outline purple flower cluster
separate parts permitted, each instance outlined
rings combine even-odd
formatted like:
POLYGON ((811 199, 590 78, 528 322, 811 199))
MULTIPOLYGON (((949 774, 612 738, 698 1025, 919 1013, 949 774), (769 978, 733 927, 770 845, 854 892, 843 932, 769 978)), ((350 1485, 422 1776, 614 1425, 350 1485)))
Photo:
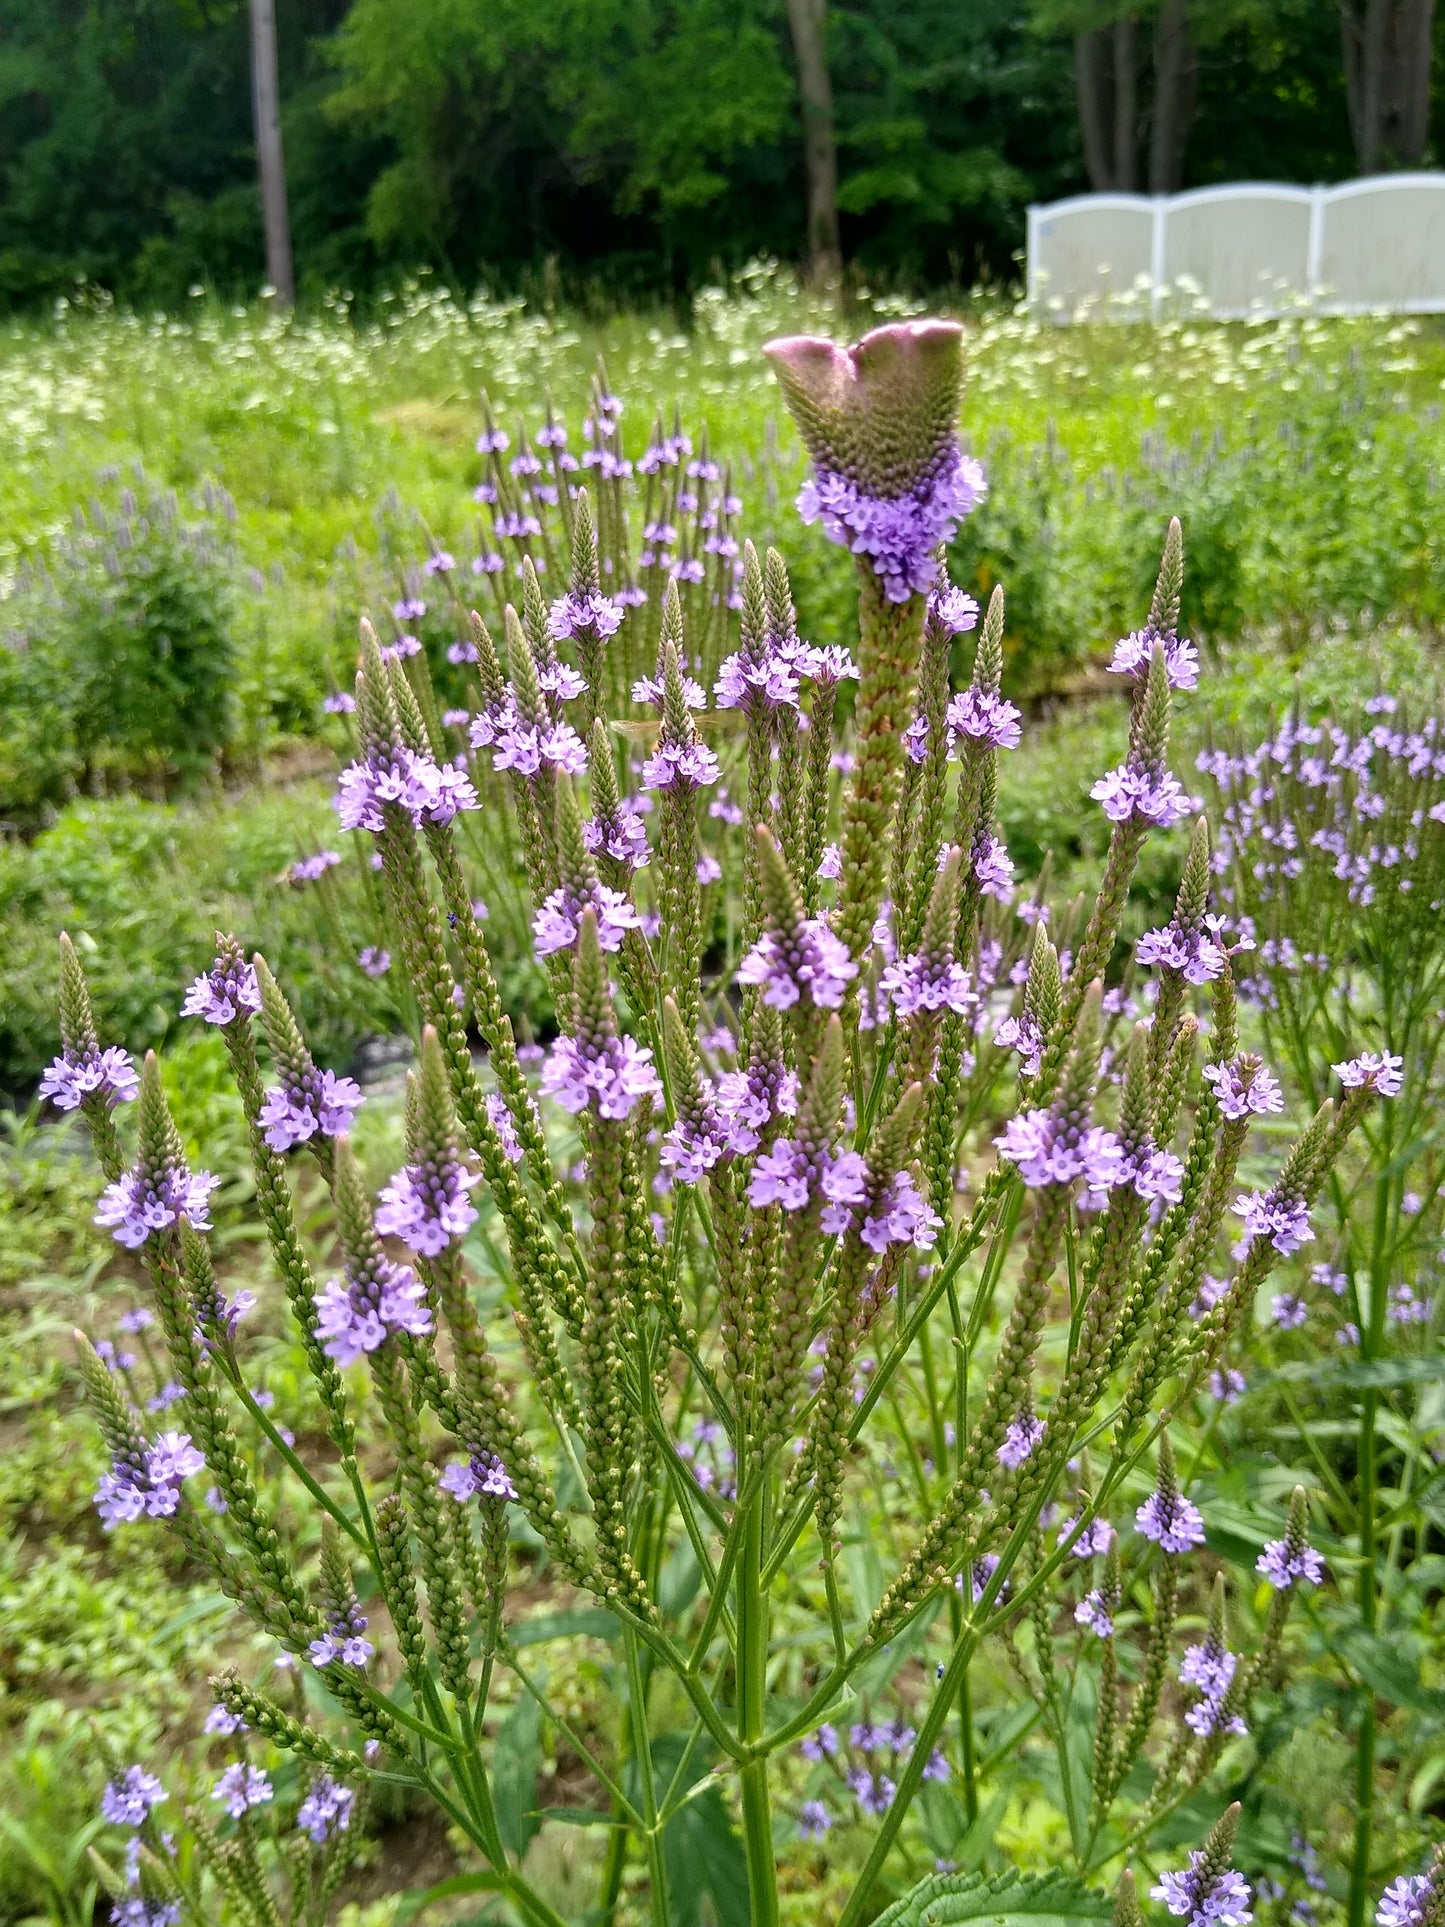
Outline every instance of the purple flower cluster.
POLYGON ((643 765, 642 786, 651 791, 694 790, 717 782, 720 772, 717 756, 710 748, 698 741, 674 742, 663 740, 643 765))
POLYGON ((977 744, 998 749, 1013 749, 1021 740, 1021 712, 1014 704, 987 690, 971 686, 950 701, 946 712, 951 746, 956 737, 964 737, 977 744))
POLYGON ((1041 1065, 1045 1041, 1042 1031, 1036 1019, 1029 1012, 1017 1017, 1009 1017, 999 1023, 994 1034, 994 1042, 999 1048, 1013 1050, 1021 1059, 1020 1074, 1029 1078, 1037 1075, 1041 1065))
POLYGON ((553 890, 534 915, 533 926, 536 953, 539 958, 574 947, 578 939, 584 910, 590 907, 595 913, 599 946, 604 952, 613 953, 621 948, 628 930, 640 929, 641 919, 634 905, 622 892, 592 880, 582 896, 563 886, 553 890))
POLYGON ((998 1450, 997 1456, 1000 1463, 1010 1469, 1015 1469, 1031 1456, 1035 1448, 1043 1439, 1046 1429, 1044 1422, 1029 1412, 1011 1421, 1007 1428, 1004 1440, 998 1450))
POLYGON ((139 1078, 129 1053, 117 1047, 105 1048, 88 1047, 78 1051, 68 1051, 55 1059, 42 1074, 39 1087, 40 1096, 51 1101, 62 1111, 77 1110, 91 1094, 101 1094, 109 1106, 135 1099, 139 1086, 139 1078))
POLYGON ((633 870, 645 868, 650 860, 644 813, 635 800, 622 799, 614 813, 604 816, 599 813, 583 821, 582 829, 584 844, 590 852, 607 856, 633 870))
POLYGON ((374 1645, 363 1636, 369 1622, 354 1600, 330 1619, 326 1633, 311 1642, 308 1651, 313 1664, 321 1669, 339 1660, 342 1664, 360 1668, 365 1666, 374 1655, 374 1645))
POLYGON ((460 1501, 476 1496, 515 1501, 519 1495, 502 1462, 494 1453, 475 1453, 466 1459, 453 1461, 442 1474, 439 1482, 442 1488, 460 1501))
POLYGON ((199 976, 194 980, 181 1007, 181 1016, 198 1016, 208 1023, 223 1027, 235 1022, 244 1013, 258 1014, 261 1009, 261 999, 254 964, 217 961, 210 971, 199 976))
POLYGON ((95 1223, 112 1230, 116 1240, 129 1249, 138 1249, 152 1234, 185 1218, 195 1231, 210 1230, 209 1197, 221 1180, 205 1171, 193 1175, 178 1157, 152 1174, 138 1169, 125 1173, 104 1190, 96 1210, 95 1223))
POLYGON ((1257 1561, 1257 1571, 1278 1590, 1284 1590, 1297 1583, 1316 1585, 1323 1581, 1325 1569, 1322 1556, 1307 1544, 1295 1544, 1287 1537, 1266 1544, 1257 1561))
POLYGON ((1185 1712, 1185 1722, 1199 1737, 1209 1737, 1218 1731, 1241 1736, 1248 1730, 1241 1716, 1225 1712, 1224 1701, 1238 1666, 1237 1657, 1212 1639, 1186 1648, 1179 1672, 1180 1683, 1195 1686, 1201 1698, 1185 1712))
MULTIPOLYGON (((327 850, 296 861, 287 872, 288 881, 297 886, 317 880, 328 871, 342 862, 339 852, 327 850)), ((183 1014, 205 1014, 205 1012, 193 1013, 183 1011, 183 1014)), ((355 826, 343 823, 344 828, 355 826)))
POLYGON ((803 1210, 818 1196, 847 1214, 850 1207, 866 1202, 869 1189, 867 1163, 858 1152, 811 1149, 802 1142, 780 1136, 756 1161, 749 1182, 749 1201, 756 1209, 776 1204, 788 1212, 803 1210))
POLYGON ((1234 1248, 1235 1258, 1244 1259, 1254 1239, 1267 1239, 1281 1256, 1288 1256, 1314 1237, 1306 1205, 1302 1201, 1271 1191, 1266 1193, 1256 1192, 1237 1198, 1234 1208, 1244 1221, 1243 1237, 1234 1248))
POLYGON ((1080 1132, 1049 1108, 1035 1108, 1011 1118, 1002 1137, 993 1140, 1002 1157, 1016 1165, 1025 1184, 1036 1187, 1072 1183, 1082 1178, 1086 1192, 1093 1197, 1102 1197, 1124 1178, 1124 1155, 1117 1135, 1097 1126, 1080 1132))
POLYGON ((333 1138, 349 1130, 356 1111, 364 1101, 363 1093, 353 1079, 311 1066, 296 1084, 268 1089, 258 1118, 267 1144, 276 1152, 284 1152, 315 1137, 333 1138))
POLYGON ((236 1762, 226 1769, 212 1789, 211 1799, 223 1805, 232 1818, 239 1819, 248 1812, 274 1799, 274 1790, 265 1771, 246 1763, 236 1762))
POLYGON ((1141 965, 1158 966, 1178 972, 1191 984, 1202 985, 1218 978, 1225 968, 1227 953, 1216 939, 1218 920, 1210 918, 1201 930, 1185 933, 1174 920, 1164 927, 1145 933, 1136 944, 1136 958, 1141 965))
POLYGON ((1183 816, 1197 807, 1197 800, 1186 794, 1177 779, 1167 771, 1157 772, 1126 762, 1097 780, 1088 794, 1101 804, 1110 822, 1146 823, 1162 829, 1170 828, 1183 816))
POLYGON ((624 618, 625 610, 616 599, 589 592, 581 597, 570 591, 551 603, 548 619, 548 633, 555 642, 580 637, 605 641, 615 633, 624 618))
POLYGON ((933 588, 937 574, 936 553, 940 544, 952 540, 959 521, 968 515, 987 492, 982 466, 955 447, 907 493, 892 499, 870 495, 843 474, 821 467, 805 482, 797 498, 798 513, 805 524, 820 522, 830 540, 866 558, 882 581, 886 598, 899 603, 933 588))
POLYGON ((1076 1623, 1095 1633, 1100 1638, 1112 1637, 1114 1630, 1113 1614, 1114 1603, 1109 1595, 1101 1588, 1094 1588, 1075 1607, 1074 1616, 1076 1623))
POLYGON ((165 1800, 166 1794, 160 1781, 137 1764, 130 1766, 119 1779, 107 1783, 101 1796, 101 1815, 108 1824, 139 1830, 146 1822, 151 1810, 165 1800))
POLYGON ((1360 1057, 1331 1066, 1346 1090, 1366 1089, 1385 1097, 1396 1096, 1402 1087, 1403 1057, 1383 1053, 1364 1053, 1360 1057))
POLYGON ((660 1105, 663 1093, 650 1048, 638 1046, 632 1037, 609 1037, 590 1042, 561 1033, 555 1040, 543 1068, 540 1086, 543 1093, 554 1098, 564 1109, 576 1115, 591 1106, 601 1117, 618 1120, 628 1117, 639 1100, 660 1105))
POLYGON ((740 983, 762 987, 762 1002, 778 1009, 789 1009, 805 997, 815 1009, 837 1010, 842 1005, 848 984, 857 974, 857 967, 846 947, 822 918, 805 919, 791 937, 765 933, 743 960, 736 974, 740 983))
POLYGON ((205 1467, 205 1458, 194 1446, 188 1432, 163 1432, 144 1452, 140 1463, 119 1459, 100 1479, 93 1499, 106 1531, 121 1523, 131 1523, 142 1516, 167 1517, 175 1515, 180 1499, 182 1481, 205 1467))
POLYGON ((1205 1530, 1202 1515, 1189 1500, 1176 1492, 1155 1491, 1136 1512, 1136 1528, 1144 1536, 1159 1544, 1166 1553, 1181 1554, 1204 1542, 1205 1530))
POLYGON ((350 1825, 355 1796, 352 1790, 337 1783, 324 1773, 314 1783, 297 1811, 296 1824, 299 1830, 308 1834, 314 1845, 323 1845, 337 1833, 347 1831, 350 1825))
POLYGON ((1111 673, 1126 675, 1137 683, 1146 681, 1154 649, 1160 646, 1164 648, 1166 673, 1170 688, 1187 691, 1197 688, 1200 661, 1194 644, 1187 639, 1160 635, 1148 629, 1133 633, 1117 642, 1109 667, 1111 673))
POLYGON ((317 1333, 323 1341, 324 1352, 344 1367, 379 1348, 391 1334, 403 1331, 419 1335, 432 1329, 432 1322, 423 1287, 409 1266, 397 1265, 380 1256, 361 1268, 349 1266, 345 1276, 331 1279, 317 1299, 317 1333))
POLYGON ((1151 1897, 1163 1901, 1170 1913, 1185 1920, 1187 1927, 1248 1927, 1254 1917, 1249 1905, 1251 1896, 1249 1887, 1235 1870, 1225 1869, 1211 1877, 1205 1871, 1206 1855, 1202 1849, 1190 1852, 1188 1871, 1165 1872, 1151 1889, 1151 1897))
POLYGON ((899 958, 884 969, 879 981, 880 994, 889 1001, 898 1017, 908 1018, 922 1011, 933 1013, 946 1008, 965 1015, 975 1002, 970 976, 953 958, 935 957, 923 952, 914 952, 899 958))
POLYGON ((390 804, 405 810, 416 824, 427 823, 440 826, 449 823, 458 812, 479 807, 479 800, 466 769, 459 764, 438 764, 429 757, 402 746, 388 759, 376 751, 341 772, 335 804, 342 827, 380 833, 385 826, 384 808, 390 804))
POLYGON ((1277 1080, 1268 1069, 1256 1060, 1247 1057, 1224 1064, 1209 1064, 1204 1069, 1201 1076, 1212 1088, 1223 1118, 1236 1121, 1248 1115, 1266 1116, 1282 1112, 1284 1107, 1283 1093, 1277 1080))
POLYGON ((1383 1891, 1376 1915, 1377 1927, 1423 1927, 1427 1908, 1433 1897, 1433 1880, 1431 1874, 1400 1876, 1383 1891))
POLYGON ((480 1180, 478 1174, 465 1170, 456 1158, 406 1165, 382 1191, 374 1226, 381 1235, 398 1237, 417 1253, 432 1258, 463 1237, 478 1215, 468 1194, 480 1180))
POLYGON ((469 736, 472 747, 492 749, 494 767, 526 778, 536 775, 544 765, 574 777, 586 771, 588 759, 585 745, 573 727, 565 722, 534 724, 525 721, 509 697, 496 711, 487 710, 472 719, 469 736))

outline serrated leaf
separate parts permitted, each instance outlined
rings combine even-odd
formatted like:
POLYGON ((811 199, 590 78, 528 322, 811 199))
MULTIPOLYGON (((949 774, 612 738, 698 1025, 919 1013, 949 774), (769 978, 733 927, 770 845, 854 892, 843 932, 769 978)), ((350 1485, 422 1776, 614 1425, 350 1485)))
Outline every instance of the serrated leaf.
POLYGON ((1111 1898, 1060 1871, 1026 1876, 1011 1871, 991 1878, 976 1873, 931 1875, 879 1917, 874 1927, 956 1927, 965 1922, 981 1922, 996 1927, 1076 1927, 1079 1922, 1112 1918, 1111 1898))

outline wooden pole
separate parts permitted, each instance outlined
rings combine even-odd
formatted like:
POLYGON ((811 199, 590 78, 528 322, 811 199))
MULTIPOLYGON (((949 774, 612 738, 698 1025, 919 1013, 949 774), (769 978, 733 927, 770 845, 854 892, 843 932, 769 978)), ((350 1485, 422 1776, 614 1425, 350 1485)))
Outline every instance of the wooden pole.
POLYGON ((279 306, 294 307, 295 289, 281 135, 275 13, 275 0, 250 0, 253 94, 256 145, 262 196, 267 278, 279 306))

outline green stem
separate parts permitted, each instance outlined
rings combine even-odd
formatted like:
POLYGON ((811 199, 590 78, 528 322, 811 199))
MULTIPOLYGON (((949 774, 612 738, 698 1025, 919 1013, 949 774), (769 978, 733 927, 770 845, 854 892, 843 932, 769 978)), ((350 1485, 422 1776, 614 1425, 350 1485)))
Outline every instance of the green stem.
MULTIPOLYGON (((739 1737, 746 1746, 760 1741, 765 1731, 767 1642, 766 1603, 761 1582, 763 1566, 763 1494, 759 1494, 749 1509, 742 1531, 743 1541, 738 1564, 736 1665, 739 1708, 739 1737)), ((766 1755, 760 1754, 746 1762, 740 1771, 744 1837, 750 1900, 750 1927, 777 1927, 779 1914, 766 1755)))
POLYGON ((658 1823, 655 1776, 648 1728, 646 1687, 636 1635, 629 1629, 624 1634, 631 1718, 641 1794, 641 1807, 644 1824, 643 1835, 649 1866, 651 1915, 657 1927, 668 1927, 669 1904, 662 1836, 658 1823))

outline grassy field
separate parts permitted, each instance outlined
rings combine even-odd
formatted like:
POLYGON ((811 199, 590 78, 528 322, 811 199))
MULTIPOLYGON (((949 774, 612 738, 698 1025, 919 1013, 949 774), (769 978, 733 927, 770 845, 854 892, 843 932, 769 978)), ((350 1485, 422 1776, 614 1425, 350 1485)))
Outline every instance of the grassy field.
MULTIPOLYGON (((199 1730, 206 1671, 221 1650, 255 1667, 262 1643, 238 1647, 224 1604, 158 1546, 119 1576, 89 1503, 103 1457, 70 1370, 70 1328, 115 1332, 139 1275, 89 1223, 96 1176, 78 1132, 40 1119, 29 1098, 53 1048, 54 932, 66 926, 81 946, 106 1031, 134 1047, 173 1040, 183 986, 208 960, 217 923, 286 961, 287 981, 320 1055, 343 1067, 365 1039, 397 1033, 408 1013, 351 961, 371 932, 370 879, 359 857, 309 891, 280 883, 291 862, 337 840, 328 795, 345 731, 321 704, 352 673, 358 612, 387 605, 432 541, 469 555, 482 391, 502 422, 536 424, 548 399, 576 429, 600 358, 619 396, 629 450, 675 405, 731 471, 748 534, 786 546, 804 632, 823 642, 849 634, 849 566, 792 514, 801 461, 757 352, 779 332, 852 333, 908 305, 862 298, 842 320, 766 267, 687 315, 549 316, 421 284, 362 319, 340 304, 296 321, 194 299, 190 312, 163 318, 79 305, 0 336, 0 583, 11 587, 51 551, 92 497, 135 469, 183 500, 216 483, 233 499, 234 657, 227 736, 208 769, 183 782, 154 769, 27 815, 0 848, 0 1081, 12 1094, 0 1164, 0 1807, 0 1921, 91 1922, 85 1852, 101 1771, 93 1731, 127 1759, 164 1754, 195 1775, 219 1755, 199 1730)), ((1181 773, 1208 739, 1298 697, 1316 710, 1384 688, 1419 690, 1438 681, 1445 572, 1445 326, 1369 319, 1046 330, 1004 309, 963 306, 970 342, 964 437, 989 466, 990 498, 957 545, 955 577, 980 591, 1001 579, 1010 602, 1007 681, 1036 724, 1005 778, 1000 820, 1023 877, 1052 856, 1060 896, 1096 879, 1105 839, 1084 798, 1119 737, 1124 707, 1096 673, 1108 644, 1141 622, 1166 518, 1182 515, 1190 567, 1185 624, 1201 641, 1209 672, 1178 744, 1181 773)), ((1429 1829, 1445 1780, 1436 1541, 1428 1524, 1406 1587, 1418 1693, 1390 1733, 1390 1851, 1405 1855, 1429 1829)), ((232 1279, 267 1271, 248 1210, 243 1124, 215 1039, 190 1035, 167 1058, 186 1130, 227 1179, 217 1220, 232 1279)), ((1348 1830, 1348 1762, 1337 1703, 1301 1678, 1291 1720, 1250 1768, 1278 1816, 1304 1783, 1312 1839, 1348 1830)), ((442 1877, 452 1849, 403 1811, 379 1811, 377 1868, 343 1893, 372 1922, 395 1916, 383 1893, 442 1877)), ((1266 1401, 1208 1449, 1211 1488, 1243 1515, 1286 1458, 1283 1405, 1266 1401)), ((1050 1856, 1061 1836, 1047 1786, 1023 1773, 994 1810, 989 1865, 1050 1856)), ((298 1428, 311 1417, 295 1346, 269 1326, 256 1341, 262 1382, 298 1428)), ((523 1013, 539 992, 500 878, 492 927, 509 1003, 523 1013)), ((401 1118, 395 1082, 380 1082, 359 1143, 371 1177, 395 1166, 401 1118)), ((792 1921, 819 1919, 858 1843, 839 1836, 789 1897, 792 1921)), ((1169 845, 1146 864, 1137 918, 1162 921, 1181 858, 1169 845)), ((599 1661, 583 1644, 552 1683, 572 1704, 594 1705, 599 1661)), ((564 1896, 574 1847, 555 1830, 538 1843, 543 1885, 564 1896)), ((1438 1414, 1409 1437, 1412 1477, 1437 1485, 1438 1414)), ((1328 1679, 1332 1620, 1323 1612, 1307 1628, 1312 1680, 1328 1679)), ((566 1751, 548 1736, 543 1778, 567 1774, 566 1751)), ((1338 1920, 1338 1864, 1319 1918, 1338 1920)), ((979 1690, 1004 1705, 1004 1667, 979 1690)))

